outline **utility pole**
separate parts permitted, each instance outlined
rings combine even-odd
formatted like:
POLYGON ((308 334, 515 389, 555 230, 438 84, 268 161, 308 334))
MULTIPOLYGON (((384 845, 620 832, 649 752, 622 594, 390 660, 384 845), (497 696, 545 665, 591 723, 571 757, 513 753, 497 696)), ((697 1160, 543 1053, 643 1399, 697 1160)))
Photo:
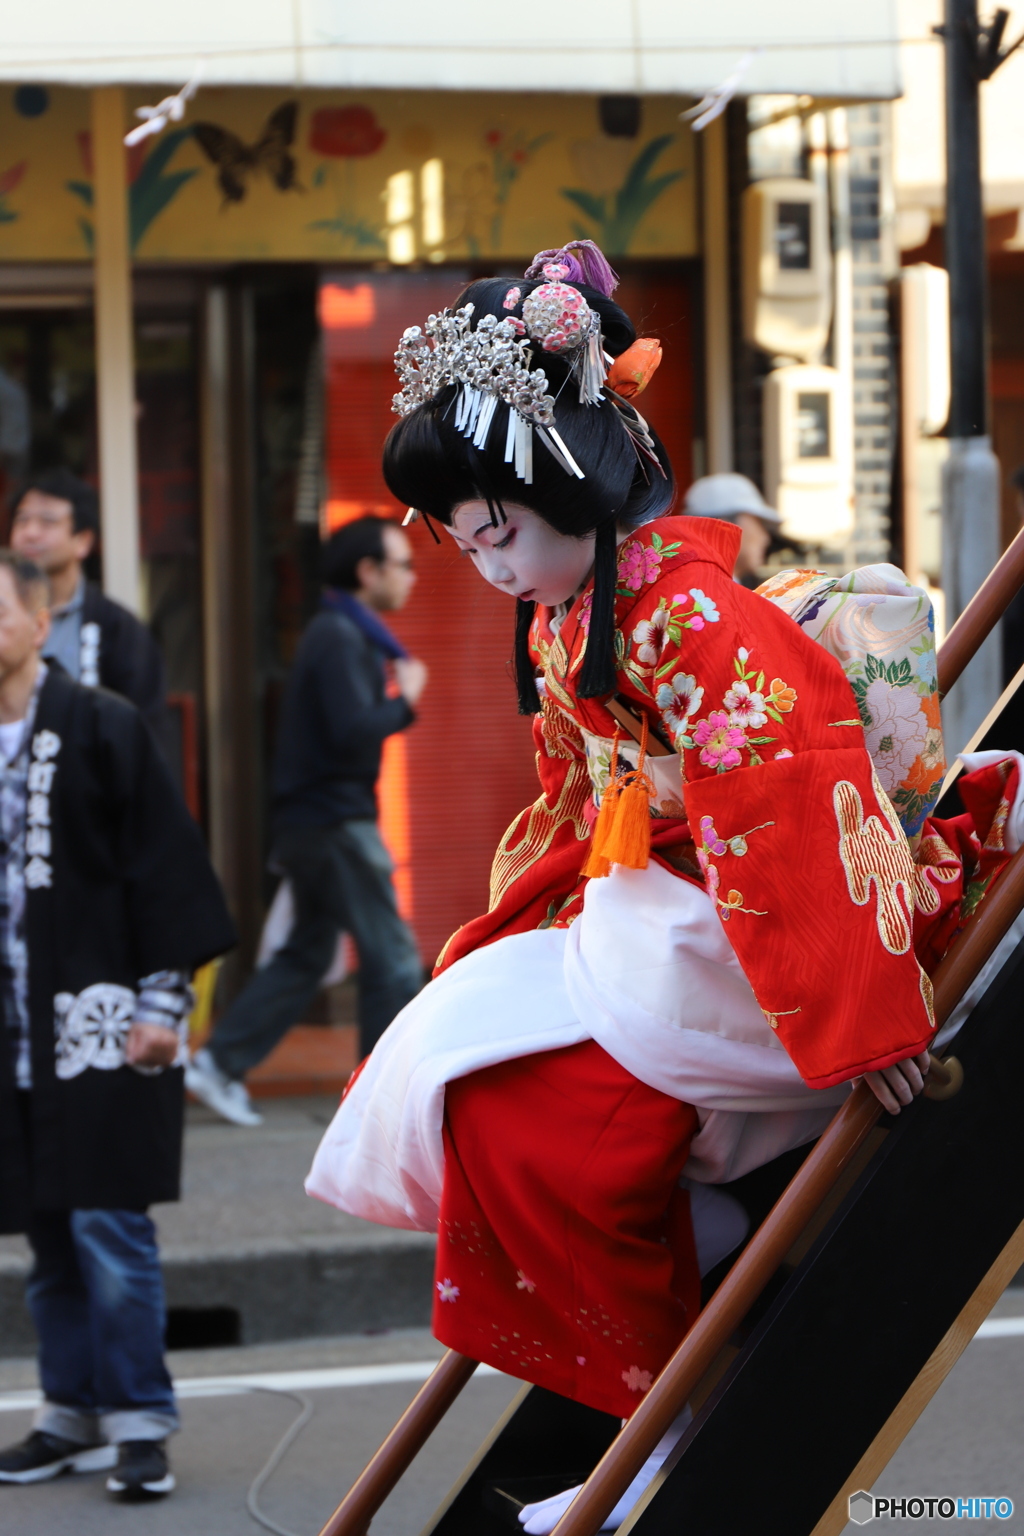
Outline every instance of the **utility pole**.
MULTIPOLYGON (((945 40, 947 182, 945 241, 950 301, 951 398, 948 424, 949 454, 942 477, 942 573, 947 623, 951 626, 999 557, 999 464, 992 450, 988 419, 988 322, 986 233, 983 207, 980 129, 980 85, 1014 49, 1001 50, 1008 12, 1000 9, 986 26, 979 22, 976 0, 944 0, 944 25, 936 29, 945 40)), ((1001 641, 998 627, 976 656, 944 703, 943 718, 948 757, 961 750, 1001 692, 1001 641)))

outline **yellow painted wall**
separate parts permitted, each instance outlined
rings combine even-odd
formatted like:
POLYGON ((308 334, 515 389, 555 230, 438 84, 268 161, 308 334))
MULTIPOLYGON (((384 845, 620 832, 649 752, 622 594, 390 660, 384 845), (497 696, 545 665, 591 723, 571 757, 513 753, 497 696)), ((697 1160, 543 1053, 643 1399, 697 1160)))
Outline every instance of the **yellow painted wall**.
MULTIPOLYGON (((677 118, 684 101, 666 97, 645 99, 637 138, 611 138, 600 130, 595 97, 543 94, 284 91, 268 89, 210 88, 199 91, 182 126, 175 125, 131 154, 132 208, 136 256, 142 260, 324 259, 356 261, 520 257, 584 234, 600 240, 610 256, 686 256, 697 252, 693 135, 677 118), (291 147, 266 131, 269 119, 288 101, 299 103, 291 147), (197 122, 215 125, 219 164, 214 164, 191 131, 197 122), (242 197, 230 202, 217 180, 221 169, 242 197), (282 191, 272 179, 289 180, 288 153, 295 157, 295 186, 282 191)), ((0 87, 0 261, 83 259, 90 253, 89 97, 85 90, 0 87)), ((127 93, 129 109, 156 99, 148 88, 127 93)))

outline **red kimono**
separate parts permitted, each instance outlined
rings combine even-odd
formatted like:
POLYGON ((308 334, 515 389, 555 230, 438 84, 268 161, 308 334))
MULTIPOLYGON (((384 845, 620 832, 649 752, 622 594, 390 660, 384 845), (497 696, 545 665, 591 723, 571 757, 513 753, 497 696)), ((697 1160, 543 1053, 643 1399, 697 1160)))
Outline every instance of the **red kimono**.
MULTIPOLYGON (((957 930, 967 878, 988 880, 1003 856, 996 807, 1006 804, 1006 771, 992 769, 977 812, 985 849, 967 819, 926 826, 918 863, 873 770, 853 690, 838 663, 779 608, 730 577, 739 533, 727 524, 689 518, 659 520, 630 537, 620 549, 616 617, 620 699, 680 755, 679 792, 652 796, 652 857, 711 896, 758 1004, 808 1086, 826 1088, 925 1051, 934 1033, 930 984, 914 946, 932 968, 957 930)), ((436 1337, 471 1356, 613 1414, 631 1413, 697 1314, 699 1285, 685 1192, 677 1186, 697 1124, 693 1107, 639 1082, 594 1041, 495 1065, 449 1083, 446 1096, 445 1163, 434 1314, 436 1337)), ((536 730, 542 796, 510 827, 494 859, 491 911, 456 932, 439 961, 439 971, 482 945, 531 928, 569 925, 582 910, 587 882, 581 875, 593 822, 592 761, 617 726, 603 702, 578 698, 577 683, 588 637, 589 589, 554 632, 549 614, 540 615, 533 634, 546 694, 536 730)))

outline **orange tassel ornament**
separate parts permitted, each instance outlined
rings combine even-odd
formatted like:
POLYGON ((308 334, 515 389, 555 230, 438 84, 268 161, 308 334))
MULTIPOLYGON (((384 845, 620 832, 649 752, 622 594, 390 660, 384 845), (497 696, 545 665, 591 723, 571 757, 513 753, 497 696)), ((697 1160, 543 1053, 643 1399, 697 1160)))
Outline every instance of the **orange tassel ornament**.
POLYGON ((646 868, 649 862, 651 841, 650 826, 650 799, 654 787, 644 771, 648 738, 648 719, 644 713, 637 768, 621 780, 611 830, 601 850, 608 863, 634 869, 646 868))
POLYGON ((590 850, 582 874, 592 878, 600 878, 608 875, 612 865, 603 852, 612 832, 620 789, 617 775, 619 732, 616 728, 613 738, 608 781, 602 796, 598 817, 591 834, 590 850))
POLYGON ((644 715, 637 768, 621 778, 616 777, 619 733, 614 735, 610 777, 592 837, 590 855, 582 872, 598 879, 608 874, 613 863, 635 869, 646 868, 649 863, 651 842, 650 823, 650 800, 654 785, 643 770, 647 752, 648 722, 644 715))

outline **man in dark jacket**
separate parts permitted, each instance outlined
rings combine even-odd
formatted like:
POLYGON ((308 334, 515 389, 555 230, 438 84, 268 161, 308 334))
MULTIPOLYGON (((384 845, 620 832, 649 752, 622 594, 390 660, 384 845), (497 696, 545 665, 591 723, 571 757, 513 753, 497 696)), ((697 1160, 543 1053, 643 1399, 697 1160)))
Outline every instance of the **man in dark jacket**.
POLYGON ((392 879, 392 864, 377 827, 376 787, 384 739, 410 725, 427 676, 424 663, 408 656, 377 615, 402 608, 415 582, 410 542, 398 526, 373 516, 348 523, 324 546, 325 605, 303 634, 285 693, 273 781, 273 862, 291 881, 295 922, 285 946, 253 978, 219 1021, 206 1047, 196 1054, 185 1077, 188 1089, 219 1114, 239 1125, 260 1123, 242 1082, 243 1074, 265 1057, 311 1003, 330 964, 341 931, 351 934, 358 952, 360 1049, 367 1054, 389 1023, 422 984, 422 964, 412 935, 398 913, 392 879), (386 663, 390 660, 399 694, 388 696, 386 663))
POLYGON ((99 535, 99 506, 96 490, 64 468, 51 468, 30 476, 20 487, 13 510, 10 538, 11 549, 40 567, 49 579, 51 595, 51 628, 43 656, 56 658, 71 677, 87 686, 102 686, 131 700, 153 726, 158 728, 164 701, 164 673, 160 651, 151 633, 132 613, 108 597, 84 576, 83 568, 99 535))
POLYGON ((48 630, 46 579, 36 566, 0 549, 0 1232, 26 1232, 35 1257, 26 1295, 39 1339, 43 1402, 27 1439, 0 1452, 0 1483, 36 1483, 66 1470, 112 1468, 107 1488, 119 1497, 159 1496, 174 1487, 163 1441, 178 1426, 173 1389, 163 1358, 164 1295, 150 1204, 178 1199, 183 1116, 183 1077, 192 973, 236 941, 204 844, 137 709, 122 697, 74 682, 56 661, 39 660, 48 630))

